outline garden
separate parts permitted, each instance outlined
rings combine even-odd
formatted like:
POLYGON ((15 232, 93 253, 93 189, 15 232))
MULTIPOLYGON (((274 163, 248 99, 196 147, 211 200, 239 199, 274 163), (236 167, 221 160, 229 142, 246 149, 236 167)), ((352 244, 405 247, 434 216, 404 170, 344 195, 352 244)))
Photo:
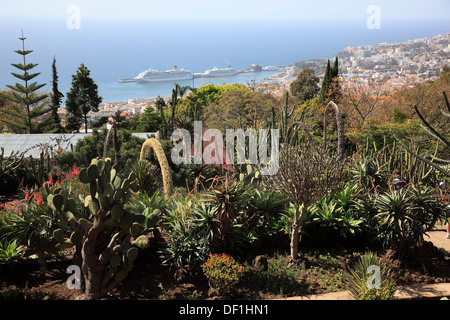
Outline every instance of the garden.
MULTIPOLYGON (((201 89, 184 99, 174 96, 171 104, 156 106, 161 115, 160 139, 134 137, 129 129, 112 126, 99 128, 68 150, 49 150, 44 144, 40 158, 25 157, 19 153, 1 154, 0 185, 1 200, 0 215, 0 298, 6 300, 72 300, 101 299, 174 300, 271 299, 350 290, 357 300, 390 300, 399 286, 410 284, 450 282, 450 268, 447 255, 427 240, 428 232, 446 225, 448 217, 449 151, 448 133, 439 130, 425 119, 417 108, 423 132, 430 133, 431 138, 424 147, 404 138, 399 126, 380 136, 373 135, 357 143, 361 137, 346 132, 340 107, 331 100, 311 117, 305 110, 295 114, 287 93, 285 104, 276 109, 268 101, 266 113, 250 119, 253 111, 246 108, 248 117, 226 117, 240 123, 222 123, 223 127, 252 127, 260 129, 279 129, 279 142, 265 145, 270 151, 278 151, 277 170, 264 175, 267 164, 255 164, 248 161, 222 163, 217 148, 209 160, 186 165, 173 160, 175 145, 169 138, 176 127, 192 132, 202 113, 209 114, 210 126, 221 127, 214 115, 222 107, 232 113, 231 106, 239 107, 239 97, 258 102, 258 95, 241 86, 225 86, 224 91, 205 94, 201 89), (220 93, 220 100, 206 102, 220 93), (324 123, 317 121, 317 114, 323 116, 324 123)), ((450 116, 450 106, 444 91, 445 109, 441 110, 443 118, 450 116)), ((249 153, 250 142, 242 147, 249 153)))

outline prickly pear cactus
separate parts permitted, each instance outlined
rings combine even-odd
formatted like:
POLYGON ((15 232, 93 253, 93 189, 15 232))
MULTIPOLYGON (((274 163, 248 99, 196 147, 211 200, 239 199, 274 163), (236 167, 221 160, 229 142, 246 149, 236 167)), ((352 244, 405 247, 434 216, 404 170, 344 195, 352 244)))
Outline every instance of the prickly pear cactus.
POLYGON ((76 252, 81 252, 81 264, 85 282, 86 294, 93 298, 100 298, 119 282, 124 280, 132 269, 140 249, 148 248, 148 239, 144 232, 148 227, 142 224, 146 224, 159 221, 154 217, 149 219, 143 214, 134 214, 125 209, 132 192, 139 191, 133 172, 126 178, 120 178, 117 166, 113 164, 110 158, 105 159, 93 159, 89 167, 80 170, 79 178, 82 183, 89 184, 89 195, 79 199, 70 198, 65 189, 61 188, 48 197, 49 204, 59 215, 61 228, 54 231, 53 236, 60 242, 59 246, 64 247, 76 246, 76 252), (82 214, 90 211, 89 217, 82 214))
POLYGON ((259 171, 249 163, 245 163, 241 164, 236 164, 235 169, 234 178, 241 182, 245 184, 254 185, 256 185, 261 180, 261 176, 259 171))

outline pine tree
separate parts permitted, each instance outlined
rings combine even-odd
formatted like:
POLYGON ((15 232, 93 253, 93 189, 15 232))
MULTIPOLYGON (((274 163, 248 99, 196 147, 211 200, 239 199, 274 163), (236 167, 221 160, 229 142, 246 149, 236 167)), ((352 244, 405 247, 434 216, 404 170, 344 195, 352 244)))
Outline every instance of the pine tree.
POLYGON ((85 126, 85 131, 87 134, 87 116, 90 111, 97 112, 102 99, 98 94, 98 87, 90 76, 90 70, 82 63, 75 75, 72 76, 72 86, 70 90, 66 95, 66 108, 70 115, 68 119, 68 124, 66 127, 71 130, 75 130, 78 132, 83 121, 85 126))
POLYGON ((34 51, 32 50, 25 50, 25 40, 28 39, 24 37, 22 31, 22 37, 17 38, 22 41, 22 50, 16 50, 15 52, 23 57, 23 63, 11 64, 16 68, 24 72, 23 74, 15 73, 10 73, 15 77, 23 81, 24 85, 17 83, 13 86, 9 85, 6 86, 13 91, 1 94, 3 98, 13 103, 12 108, 10 109, 0 109, 0 112, 12 116, 13 118, 17 118, 17 121, 10 121, 3 118, 1 121, 22 131, 22 133, 32 133, 39 132, 44 126, 48 125, 48 121, 39 122, 38 119, 51 110, 45 103, 38 104, 49 96, 46 94, 39 94, 37 91, 46 85, 35 82, 29 82, 41 73, 36 73, 30 74, 29 71, 36 67, 39 64, 27 63, 26 60, 26 56, 34 51))
POLYGON ((58 132, 62 132, 61 120, 58 114, 58 109, 59 109, 61 105, 62 99, 64 96, 58 89, 58 78, 56 66, 56 60, 54 56, 52 66, 52 85, 51 104, 53 124, 53 130, 51 131, 58 132))

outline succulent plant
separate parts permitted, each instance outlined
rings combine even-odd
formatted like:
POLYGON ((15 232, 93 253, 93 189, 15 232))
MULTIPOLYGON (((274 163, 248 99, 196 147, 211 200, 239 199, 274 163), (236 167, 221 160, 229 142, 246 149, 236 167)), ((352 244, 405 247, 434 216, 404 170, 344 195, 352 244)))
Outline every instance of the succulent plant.
MULTIPOLYGON (((79 175, 80 182, 90 184, 89 193, 86 197, 78 199, 71 198, 65 189, 61 188, 55 190, 48 198, 49 205, 58 213, 61 228, 54 231, 53 237, 60 242, 59 246, 64 247, 74 246, 81 255, 81 264, 86 287, 86 294, 94 299, 102 296, 119 282, 124 280, 132 269, 140 249, 148 248, 148 239, 144 232, 149 224, 147 217, 143 214, 132 213, 127 210, 126 205, 131 195, 130 191, 137 192, 138 188, 133 172, 126 178, 121 178, 117 167, 109 157, 105 159, 93 159, 89 167, 81 169, 79 175), (89 208, 90 217, 83 216, 83 212, 80 208, 80 202, 82 207, 89 208), (141 225, 145 222, 146 226, 141 225)), ((153 216, 150 223, 156 223, 160 220, 153 216)))
POLYGON ((261 180, 261 176, 260 172, 247 162, 248 163, 236 164, 235 169, 234 178, 239 181, 242 182, 247 185, 255 185, 261 180))

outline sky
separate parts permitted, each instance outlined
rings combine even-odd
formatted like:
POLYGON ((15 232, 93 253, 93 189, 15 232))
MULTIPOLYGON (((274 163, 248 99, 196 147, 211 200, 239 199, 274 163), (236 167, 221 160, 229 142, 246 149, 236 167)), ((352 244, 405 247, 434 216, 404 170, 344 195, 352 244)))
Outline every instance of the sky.
POLYGON ((380 13, 385 20, 446 20, 450 11, 450 0, 302 0, 166 0, 162 1, 148 0, 47 0, 0 0, 0 17, 5 17, 17 19, 41 18, 46 19, 66 19, 71 13, 74 5, 78 10, 82 19, 105 20, 128 20, 181 21, 234 21, 238 22, 249 21, 288 21, 363 20, 368 16, 367 9, 371 6, 376 6, 380 9, 380 13))

